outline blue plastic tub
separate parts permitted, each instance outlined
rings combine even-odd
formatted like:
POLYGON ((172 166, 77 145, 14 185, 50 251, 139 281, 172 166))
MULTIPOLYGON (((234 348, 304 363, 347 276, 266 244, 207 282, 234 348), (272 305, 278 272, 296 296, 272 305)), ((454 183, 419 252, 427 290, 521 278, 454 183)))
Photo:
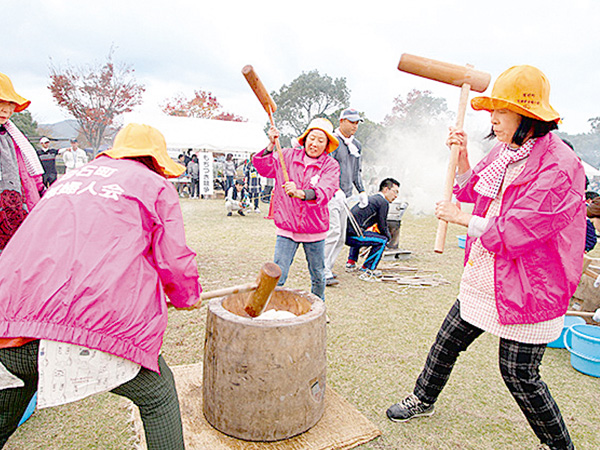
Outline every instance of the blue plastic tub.
POLYGON ((571 365, 577 370, 587 375, 595 377, 600 377, 600 327, 592 325, 582 324, 577 324, 569 327, 566 331, 563 339, 565 346, 571 353, 571 365), (571 340, 568 339, 571 334, 571 340))
POLYGON ((32 398, 29 404, 26 409, 24 414, 21 419, 18 425, 19 426, 21 426, 24 422, 28 420, 33 413, 36 407, 37 403, 37 391, 32 398))
POLYGON ((467 235, 459 235, 458 238, 458 244, 459 248, 465 249, 466 245, 466 241, 467 235))
POLYGON ((585 324, 585 320, 581 317, 575 316, 565 316, 563 329, 559 338, 547 344, 548 347, 555 348, 565 348, 564 337, 566 331, 571 325, 580 324, 585 324))

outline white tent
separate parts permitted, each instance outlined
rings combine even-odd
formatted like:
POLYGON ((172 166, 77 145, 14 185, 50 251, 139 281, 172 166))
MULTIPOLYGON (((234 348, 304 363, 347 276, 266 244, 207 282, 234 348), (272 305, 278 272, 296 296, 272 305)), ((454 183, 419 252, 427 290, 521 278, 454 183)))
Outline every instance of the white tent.
POLYGON ((224 153, 232 153, 237 158, 245 158, 251 153, 259 151, 267 145, 268 139, 263 129, 264 125, 250 122, 238 122, 169 116, 164 114, 156 115, 146 115, 131 113, 124 116, 124 124, 133 123, 142 123, 150 125, 156 128, 164 135, 169 151, 174 156, 184 150, 190 149, 224 153))
POLYGON ((594 177, 600 177, 600 171, 584 161, 585 160, 581 160, 586 176, 590 179, 594 177))

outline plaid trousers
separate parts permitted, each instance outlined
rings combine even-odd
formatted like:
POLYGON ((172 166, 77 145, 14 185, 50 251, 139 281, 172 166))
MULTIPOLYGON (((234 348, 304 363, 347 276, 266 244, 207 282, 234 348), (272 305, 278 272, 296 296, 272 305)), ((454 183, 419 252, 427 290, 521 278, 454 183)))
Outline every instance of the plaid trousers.
MULTIPOLYGON (((157 450, 171 450, 184 449, 183 433, 178 399, 173 374, 163 358, 159 356, 160 374, 142 367, 136 377, 111 391, 111 392, 129 399, 139 408, 144 428, 148 449, 157 450)), ((14 432, 30 401, 37 390, 38 372, 38 358, 39 340, 35 340, 20 347, 0 349, 0 361, 10 372, 24 381, 25 387, 0 390, 0 449, 4 446, 8 439, 14 432)))
MULTIPOLYGON (((542 344, 527 344, 500 338, 499 348, 499 365, 503 380, 540 441, 553 449, 575 449, 559 409, 548 388, 539 375, 539 368, 546 346, 542 344)), ((460 302, 457 300, 446 317, 428 354, 425 366, 416 382, 414 393, 422 402, 434 404, 448 380, 453 367, 460 353, 466 349, 483 331, 460 318, 460 302)))

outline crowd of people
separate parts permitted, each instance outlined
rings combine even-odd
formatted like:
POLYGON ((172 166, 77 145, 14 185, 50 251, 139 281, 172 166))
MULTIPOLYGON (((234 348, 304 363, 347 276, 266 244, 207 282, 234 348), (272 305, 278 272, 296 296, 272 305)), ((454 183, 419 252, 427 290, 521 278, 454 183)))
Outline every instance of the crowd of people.
MULTIPOLYGON (((160 351, 167 320, 167 300, 177 307, 188 307, 198 302, 201 290, 194 253, 186 244, 178 192, 167 179, 188 176, 190 198, 198 198, 199 165, 197 156, 183 153, 175 163, 169 156, 161 132, 147 125, 129 124, 117 134, 113 146, 89 163, 74 139, 68 149, 51 149, 49 138, 42 138, 37 153, 10 119, 13 113, 25 110, 31 102, 17 94, 8 76, 0 74, 0 374, 0 449, 16 429, 20 418, 36 390, 40 407, 54 406, 83 398, 76 388, 77 373, 91 373, 86 394, 109 391, 130 399, 139 407, 149 449, 184 448, 179 405, 173 376, 160 351), (38 390, 38 383, 52 378, 65 353, 73 355, 58 388, 38 390), (119 368, 108 375, 97 373, 97 362, 119 368), (60 154, 67 172, 57 179, 56 161, 60 154)), ((600 195, 586 190, 584 169, 572 148, 554 134, 561 117, 549 102, 550 83, 540 69, 525 65, 508 68, 497 78, 490 96, 478 96, 471 101, 472 109, 489 111, 495 147, 473 167, 470 162, 465 130, 451 128, 446 143, 459 148, 454 193, 459 202, 475 204, 470 214, 450 201, 438 201, 435 214, 440 220, 466 227, 467 235, 463 273, 456 300, 442 324, 411 394, 387 409, 387 417, 396 423, 431 415, 458 358, 484 331, 499 337, 499 365, 502 378, 542 445, 555 450, 575 448, 558 406, 538 370, 547 344, 561 335, 565 312, 581 277, 583 254, 594 246, 600 225, 600 195)), ((270 126, 267 146, 245 161, 240 179, 233 155, 227 154, 224 163, 226 216, 260 210, 261 177, 274 180, 269 210, 276 229, 274 260, 282 269, 279 286, 286 284, 298 247, 303 246, 313 294, 324 300, 326 288, 341 285, 333 266, 344 246, 349 247, 345 270, 359 273, 362 280, 373 281, 382 275, 377 268, 390 235, 387 219, 389 206, 399 195, 400 182, 393 178, 380 179, 379 191, 368 197, 362 178, 362 146, 355 136, 362 119, 358 111, 349 107, 340 113, 338 129, 326 118, 313 118, 294 146, 275 152, 280 130, 270 126), (362 264, 360 250, 370 248, 362 264), (356 192, 358 203, 349 204, 356 192)))

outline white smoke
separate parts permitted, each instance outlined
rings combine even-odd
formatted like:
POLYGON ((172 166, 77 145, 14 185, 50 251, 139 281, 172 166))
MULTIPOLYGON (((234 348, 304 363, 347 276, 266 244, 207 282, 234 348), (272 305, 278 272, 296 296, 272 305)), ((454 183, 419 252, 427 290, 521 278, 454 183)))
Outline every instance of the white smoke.
MULTIPOLYGON (((445 144, 450 123, 442 120, 435 121, 425 121, 409 128, 401 126, 385 128, 384 137, 371 154, 363 169, 364 178, 371 190, 384 178, 393 177, 402 183, 398 200, 410 203, 408 209, 413 215, 433 214, 436 202, 442 199, 449 158, 449 149, 445 144)), ((490 125, 480 120, 472 123, 471 127, 465 127, 468 135, 468 148, 471 167, 474 167, 477 163, 491 147, 491 142, 483 139, 490 131, 490 125)))

